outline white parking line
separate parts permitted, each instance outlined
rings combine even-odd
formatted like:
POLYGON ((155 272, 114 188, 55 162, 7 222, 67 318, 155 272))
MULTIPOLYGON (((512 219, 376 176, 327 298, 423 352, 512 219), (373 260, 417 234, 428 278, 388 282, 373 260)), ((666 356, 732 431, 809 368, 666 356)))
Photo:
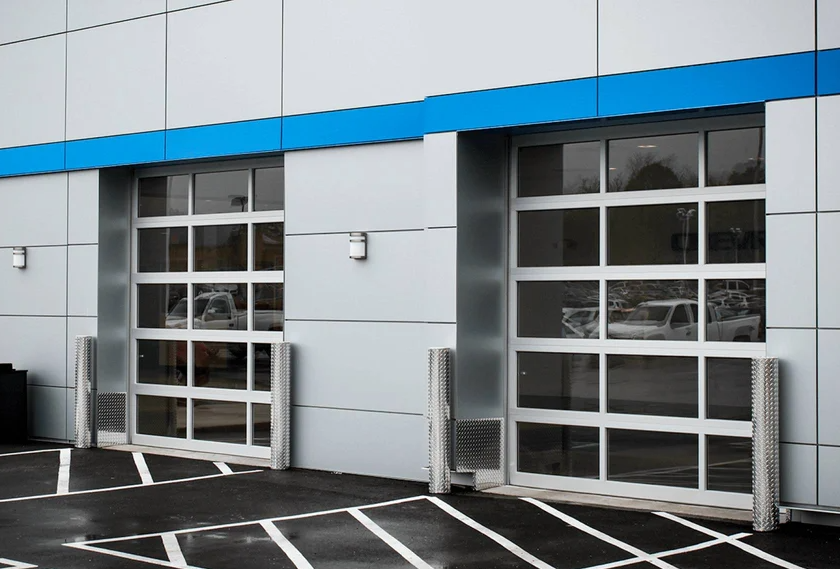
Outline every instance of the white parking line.
POLYGON ((69 489, 70 471, 71 453, 71 449, 61 449, 60 452, 59 468, 58 477, 57 490, 56 494, 60 495, 69 494, 69 489))
POLYGON ((614 546, 630 553, 638 558, 658 567, 661 569, 676 569, 674 566, 642 550, 606 534, 581 522, 538 500, 531 498, 523 498, 521 499, 536 506, 553 516, 558 518, 565 522, 571 526, 614 546))
POLYGON ((723 541, 757 557, 786 569, 804 569, 802 567, 772 555, 755 547, 728 536, 695 523, 665 512, 656 512, 655 514, 664 518, 668 519, 705 534, 714 537, 723 541))
POLYGON ((413 566, 417 569, 431 569, 433 568, 401 542, 382 528, 367 516, 357 509, 350 509, 349 513, 370 531, 394 550, 413 566))
MULTIPOLYGON (((716 539, 685 547, 651 554, 652 557, 661 558, 673 556, 692 552, 727 543, 727 539, 716 539)), ((615 569, 646 561, 644 558, 637 557, 627 559, 589 567, 585 569, 615 569)), ((740 533, 729 537, 736 539, 740 539, 752 535, 748 533, 740 533)))
POLYGON ((37 565, 21 562, 3 558, 0 558, 0 566, 4 566, 9 569, 37 569, 37 565))
POLYGON ((221 473, 226 474, 232 474, 233 472, 229 466, 226 463, 222 462, 214 462, 214 465, 218 468, 221 473))
POLYGON ((279 530, 272 522, 266 521, 262 521, 260 524, 273 541, 277 544, 295 566, 298 569, 313 569, 312 566, 300 552, 279 530))
POLYGON ((78 495, 100 493, 118 491, 137 488, 147 488, 151 486, 157 486, 189 482, 223 477, 228 476, 235 476, 247 474, 263 472, 262 470, 245 471, 235 472, 229 475, 221 474, 206 475, 182 479, 163 481, 147 485, 141 484, 137 484, 122 486, 87 490, 71 492, 64 494, 50 494, 0 499, 0 504, 4 503, 17 502, 55 498, 59 496, 65 497, 78 495))
POLYGON ((146 463, 144 455, 140 452, 132 452, 134 462, 143 485, 153 485, 154 481, 152 476, 146 463))
POLYGON ((172 533, 165 533, 161 535, 164 548, 170 563, 177 567, 187 567, 187 563, 177 539, 176 535, 172 533))
POLYGON ((71 449, 56 448, 54 449, 43 449, 27 451, 21 451, 17 452, 5 453, 0 454, 0 458, 26 455, 47 453, 52 452, 59 452, 62 450, 69 450, 71 449))
POLYGON ((458 510, 436 497, 426 497, 429 501, 437 506, 445 512, 463 523, 494 541, 518 557, 535 567, 542 569, 554 569, 552 566, 537 558, 524 550, 506 538, 470 518, 458 510))
POLYGON ((169 561, 146 557, 134 554, 118 551, 105 549, 93 546, 82 544, 62 544, 67 546, 71 546, 77 549, 86 551, 139 562, 148 564, 176 569, 203 569, 196 566, 185 566, 176 565, 169 561))

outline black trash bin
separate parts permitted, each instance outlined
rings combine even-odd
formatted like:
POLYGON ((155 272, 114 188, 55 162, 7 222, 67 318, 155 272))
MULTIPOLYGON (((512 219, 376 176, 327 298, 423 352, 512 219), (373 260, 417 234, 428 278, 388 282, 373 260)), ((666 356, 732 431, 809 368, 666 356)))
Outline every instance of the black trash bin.
POLYGON ((21 443, 26 442, 28 437, 27 418, 27 370, 15 370, 12 364, 0 364, 0 443, 21 443))

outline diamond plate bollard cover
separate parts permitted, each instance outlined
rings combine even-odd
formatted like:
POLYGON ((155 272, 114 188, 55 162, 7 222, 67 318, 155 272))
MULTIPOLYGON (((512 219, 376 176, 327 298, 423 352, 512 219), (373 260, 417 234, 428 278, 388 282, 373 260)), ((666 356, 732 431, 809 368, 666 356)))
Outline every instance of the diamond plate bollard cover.
POLYGON ((451 489, 451 474, 450 465, 451 443, 451 407, 450 384, 450 353, 448 348, 431 348, 428 352, 428 401, 427 418, 429 439, 429 492, 433 494, 449 493, 451 489))
POLYGON ((287 470, 290 466, 290 460, 291 392, 291 344, 286 342, 272 344, 271 353, 271 422, 270 435, 271 457, 271 468, 277 470, 287 470))
POLYGON ((483 419, 460 420, 456 421, 455 442, 455 471, 474 474, 474 490, 483 490, 504 485, 505 481, 504 444, 504 420, 499 418, 487 418, 483 419))
POLYGON ((90 448, 92 443, 91 439, 92 421, 91 415, 92 409, 91 397, 93 366, 93 336, 76 336, 75 342, 75 448, 90 448))
POLYGON ((100 448, 127 444, 127 394, 122 392, 98 392, 97 397, 97 412, 96 416, 97 426, 97 432, 96 445, 100 448))
POLYGON ((779 414, 778 391, 778 360, 774 358, 754 358, 752 362, 753 468, 753 526, 755 531, 764 532, 777 529, 779 524, 779 414))

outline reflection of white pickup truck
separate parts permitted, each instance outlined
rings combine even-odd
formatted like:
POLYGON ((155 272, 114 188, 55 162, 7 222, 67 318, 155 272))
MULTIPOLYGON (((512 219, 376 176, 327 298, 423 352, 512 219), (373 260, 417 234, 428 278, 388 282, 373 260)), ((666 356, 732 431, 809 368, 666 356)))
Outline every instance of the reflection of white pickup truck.
MULTIPOLYGON (((193 329, 230 330, 248 330, 247 310, 238 308, 235 303, 233 295, 229 292, 218 291, 198 294, 194 300, 194 314, 193 329)), ((254 319, 254 330, 282 330, 284 318, 283 310, 264 310, 256 309, 254 319)), ((166 328, 186 328, 187 318, 187 298, 182 298, 167 316, 166 321, 166 328)))
MULTIPOLYGON (((698 320, 698 303, 692 300, 675 299, 643 302, 637 305, 624 321, 609 324, 609 337, 617 339, 660 340, 697 340, 698 320)), ((706 310, 707 329, 706 336, 707 341, 722 341, 729 342, 736 341, 753 342, 757 341, 761 318, 758 314, 736 315, 721 320, 720 313, 711 303, 706 310)))

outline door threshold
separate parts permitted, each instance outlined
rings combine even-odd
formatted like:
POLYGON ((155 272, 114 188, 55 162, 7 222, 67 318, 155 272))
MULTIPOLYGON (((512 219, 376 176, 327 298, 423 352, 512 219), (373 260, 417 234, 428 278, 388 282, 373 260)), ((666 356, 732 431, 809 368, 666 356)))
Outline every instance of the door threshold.
POLYGON ((700 518, 751 523, 753 519, 751 510, 696 505, 650 500, 541 489, 518 486, 507 485, 486 490, 482 493, 514 497, 526 497, 538 499, 544 501, 622 509, 650 512, 660 511, 700 518))
POLYGON ((270 460, 250 457, 186 450, 136 445, 119 445, 107 447, 103 450, 113 450, 125 452, 140 452, 146 454, 159 455, 180 458, 216 462, 225 462, 225 463, 264 468, 270 468, 270 460))

